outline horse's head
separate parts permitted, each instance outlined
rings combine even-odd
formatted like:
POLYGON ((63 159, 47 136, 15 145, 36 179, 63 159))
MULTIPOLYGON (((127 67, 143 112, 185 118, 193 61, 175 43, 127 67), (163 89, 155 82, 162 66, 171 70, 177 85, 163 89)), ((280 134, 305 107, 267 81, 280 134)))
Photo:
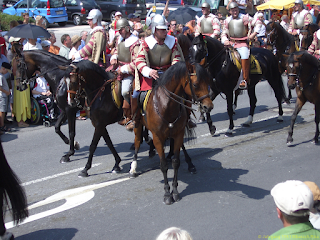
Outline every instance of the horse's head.
POLYGON ((286 62, 286 66, 288 78, 288 82, 287 84, 289 89, 294 89, 297 85, 299 82, 301 66, 300 59, 302 55, 303 54, 297 55, 293 53, 294 54, 287 55, 283 55, 284 58, 286 62))
POLYGON ((194 38, 192 42, 192 46, 190 48, 190 62, 193 63, 200 63, 201 65, 205 65, 206 61, 206 57, 208 56, 208 51, 206 37, 201 34, 200 35, 194 38))
POLYGON ((268 23, 266 27, 267 43, 269 45, 275 45, 276 40, 278 36, 277 35, 277 23, 272 21, 268 23))
POLYGON ((318 30, 319 28, 320 27, 316 24, 311 23, 303 27, 300 31, 301 35, 302 33, 301 46, 300 50, 307 50, 310 45, 311 45, 313 38, 313 36, 314 32, 318 30))
MULTIPOLYGON (((80 99, 82 91, 81 78, 82 78, 80 74, 79 73, 79 68, 73 64, 71 64, 67 67, 65 67, 66 72, 65 73, 64 80, 66 81, 68 98, 67 96, 68 104, 69 106, 74 107, 79 106, 77 107, 81 108, 80 103, 80 99)), ((62 65, 58 67, 61 69, 62 65)))
POLYGON ((184 88, 185 93, 190 96, 191 96, 195 103, 200 105, 201 109, 205 111, 205 112, 209 112, 213 109, 213 105, 212 101, 210 97, 209 76, 208 72, 207 72, 200 64, 196 63, 192 65, 188 63, 188 79, 185 83, 184 88))
POLYGON ((21 90, 21 91, 27 88, 28 81, 27 70, 28 70, 27 65, 24 58, 22 54, 18 54, 16 60, 17 67, 16 70, 16 80, 18 81, 19 85, 19 90, 21 90))

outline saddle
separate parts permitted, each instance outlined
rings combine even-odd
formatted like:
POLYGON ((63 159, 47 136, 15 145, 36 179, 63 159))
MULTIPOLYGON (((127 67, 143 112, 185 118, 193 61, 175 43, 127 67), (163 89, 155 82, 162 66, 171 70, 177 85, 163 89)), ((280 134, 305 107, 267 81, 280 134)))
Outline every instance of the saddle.
MULTIPOLYGON (((250 73, 253 74, 262 74, 262 72, 261 67, 259 62, 254 55, 250 55, 250 73)), ((235 50, 237 49, 230 49, 229 53, 230 57, 230 58, 234 64, 239 69, 237 70, 241 71, 241 59, 240 54, 235 50)))
POLYGON ((141 91, 139 95, 139 106, 141 110, 142 115, 145 115, 147 105, 150 95, 152 91, 153 90, 149 90, 147 91, 141 91))

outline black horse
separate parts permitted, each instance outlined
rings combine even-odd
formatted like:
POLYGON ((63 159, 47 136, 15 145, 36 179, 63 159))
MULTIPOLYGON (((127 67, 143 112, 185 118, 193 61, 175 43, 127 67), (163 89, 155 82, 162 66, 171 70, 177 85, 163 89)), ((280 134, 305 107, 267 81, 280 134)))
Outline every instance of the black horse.
MULTIPOLYGON (((62 163, 69 162, 71 157, 75 151, 75 147, 78 151, 80 147, 78 143, 74 141, 75 135, 76 112, 80 109, 76 106, 72 107, 68 104, 67 97, 68 95, 65 74, 66 67, 70 65, 71 61, 59 56, 40 50, 34 50, 32 51, 25 51, 22 53, 18 52, 17 67, 17 72, 16 76, 20 81, 22 83, 26 81, 30 81, 35 80, 34 74, 36 70, 40 71, 48 82, 51 88, 57 102, 57 104, 61 112, 55 125, 55 130, 65 143, 70 145, 70 149, 68 153, 63 156, 60 161, 62 163), (68 119, 69 135, 69 140, 61 131, 61 125, 68 119)), ((84 104, 84 101, 78 105, 84 104)))
POLYGON ((79 173, 78 177, 88 177, 88 171, 92 165, 92 159, 98 143, 102 136, 112 153, 115 159, 115 164, 112 171, 117 173, 121 171, 119 164, 121 160, 113 145, 106 128, 107 125, 115 123, 121 119, 123 112, 121 107, 123 99, 120 93, 119 98, 119 105, 117 106, 117 102, 112 95, 112 84, 116 83, 114 74, 110 72, 106 72, 96 64, 88 60, 84 60, 74 64, 74 67, 69 67, 66 71, 66 75, 70 75, 70 82, 67 83, 69 95, 70 105, 76 105, 77 99, 81 98, 80 92, 84 89, 88 100, 88 104, 90 108, 90 118, 92 123, 95 128, 94 134, 89 149, 89 155, 87 163, 84 169, 79 173))
POLYGON ((4 221, 4 217, 6 212, 6 206, 10 203, 11 210, 13 221, 17 224, 22 221, 28 216, 27 203, 27 199, 24 190, 20 185, 20 181, 19 179, 10 167, 5 157, 1 142, 0 143, 0 209, 1 213, 0 222, 0 239, 2 237, 6 239, 14 239, 12 233, 6 232, 4 221))
MULTIPOLYGON (((206 61, 206 67, 212 76, 210 86, 213 91, 212 100, 222 92, 226 95, 227 103, 227 109, 230 121, 226 136, 230 136, 234 127, 233 116, 233 93, 237 85, 240 73, 236 66, 230 58, 230 50, 224 46, 221 42, 210 37, 204 36, 200 34, 199 36, 195 37, 192 43, 193 46, 190 49, 191 61, 204 64, 206 61)), ((250 100, 250 112, 247 120, 242 126, 249 126, 252 122, 257 100, 255 92, 255 85, 263 78, 267 79, 275 93, 279 109, 279 116, 277 120, 279 122, 283 121, 282 117, 283 113, 281 102, 285 97, 285 93, 281 75, 279 71, 276 57, 268 50, 261 48, 252 48, 251 52, 259 62, 262 70, 262 74, 250 74, 250 84, 248 88, 248 93, 250 100)), ((211 119, 209 113, 206 118, 211 119)), ((209 128, 211 131, 212 126, 210 126, 208 121, 209 128)))

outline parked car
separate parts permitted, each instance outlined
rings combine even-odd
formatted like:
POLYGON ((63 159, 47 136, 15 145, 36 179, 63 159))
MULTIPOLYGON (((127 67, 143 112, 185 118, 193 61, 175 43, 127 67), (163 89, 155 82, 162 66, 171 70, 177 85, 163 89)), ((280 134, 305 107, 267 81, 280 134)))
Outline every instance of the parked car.
POLYGON ((3 0, 2 6, 2 10, 4 10, 6 8, 11 7, 18 2, 16 1, 18 0, 3 0))
POLYGON ((83 21, 85 21, 88 14, 91 9, 100 9, 100 6, 93 0, 66 0, 65 4, 66 8, 66 11, 68 15, 68 19, 72 21, 73 21, 74 25, 78 25, 82 24, 83 21))
MULTIPOLYGON (((63 0, 29 0, 29 13, 30 17, 34 17, 38 15, 39 15, 43 16, 45 20, 44 21, 46 25, 57 23, 61 26, 65 26, 67 22, 68 18, 63 0)), ((23 13, 28 11, 27 8, 27 0, 21 0, 11 7, 4 9, 3 12, 5 14, 21 16, 22 14, 23 13)))
POLYGON ((121 12, 123 17, 127 16, 131 13, 139 13, 141 19, 144 19, 146 15, 147 11, 145 3, 145 0, 96 0, 97 4, 101 7, 101 11, 103 15, 103 20, 110 21, 114 20, 114 16, 117 11, 121 12))

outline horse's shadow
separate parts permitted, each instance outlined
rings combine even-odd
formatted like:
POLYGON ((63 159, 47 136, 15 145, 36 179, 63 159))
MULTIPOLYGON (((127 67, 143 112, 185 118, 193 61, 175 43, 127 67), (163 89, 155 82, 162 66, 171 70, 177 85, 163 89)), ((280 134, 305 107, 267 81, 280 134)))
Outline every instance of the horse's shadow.
POLYGON ((72 228, 67 228, 61 229, 49 229, 41 230, 33 232, 17 237, 14 238, 17 240, 22 240, 37 239, 56 240, 61 240, 61 239, 65 240, 69 240, 73 239, 78 231, 78 229, 72 228))

